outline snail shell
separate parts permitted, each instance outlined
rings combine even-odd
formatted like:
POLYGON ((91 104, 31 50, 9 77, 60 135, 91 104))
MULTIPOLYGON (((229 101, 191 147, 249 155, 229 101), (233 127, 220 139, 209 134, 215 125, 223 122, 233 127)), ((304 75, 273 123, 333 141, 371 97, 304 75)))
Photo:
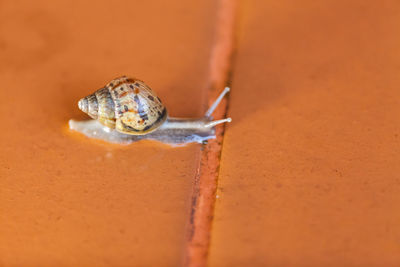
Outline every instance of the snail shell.
POLYGON ((86 113, 92 118, 97 120, 102 124, 110 128, 114 128, 119 132, 132 135, 143 135, 152 132, 162 125, 167 118, 167 110, 153 90, 142 81, 124 76, 119 78, 115 79, 108 83, 105 87, 98 90, 92 94, 82 99, 78 102, 79 109, 86 113))

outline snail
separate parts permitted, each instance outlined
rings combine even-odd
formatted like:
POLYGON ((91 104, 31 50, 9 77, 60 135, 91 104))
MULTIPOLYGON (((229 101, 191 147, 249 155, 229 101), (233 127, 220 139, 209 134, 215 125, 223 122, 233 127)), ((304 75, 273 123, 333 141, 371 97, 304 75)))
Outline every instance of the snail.
POLYGON ((229 87, 226 87, 202 118, 177 118, 169 117, 166 108, 160 99, 152 89, 142 81, 134 78, 130 78, 123 76, 110 81, 107 85, 90 95, 79 100, 78 105, 79 109, 86 113, 96 121, 82 122, 70 121, 70 128, 82 132, 88 136, 103 139, 111 142, 126 143, 143 139, 152 139, 171 144, 180 144, 192 142, 202 142, 214 137, 214 126, 227 122, 231 122, 231 118, 227 118, 219 120, 213 120, 211 115, 223 98, 230 91, 229 87))

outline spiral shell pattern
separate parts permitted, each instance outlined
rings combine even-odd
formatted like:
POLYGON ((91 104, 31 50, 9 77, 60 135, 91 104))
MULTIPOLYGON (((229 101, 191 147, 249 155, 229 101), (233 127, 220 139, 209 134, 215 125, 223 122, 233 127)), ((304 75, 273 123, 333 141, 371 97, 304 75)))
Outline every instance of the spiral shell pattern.
POLYGON ((86 97, 81 99, 78 103, 79 108, 90 116, 109 128, 114 128, 120 132, 133 135, 142 135, 153 131, 159 127, 167 118, 167 112, 164 106, 153 90, 142 81, 124 76, 113 80, 104 87, 98 90, 92 94, 86 97))

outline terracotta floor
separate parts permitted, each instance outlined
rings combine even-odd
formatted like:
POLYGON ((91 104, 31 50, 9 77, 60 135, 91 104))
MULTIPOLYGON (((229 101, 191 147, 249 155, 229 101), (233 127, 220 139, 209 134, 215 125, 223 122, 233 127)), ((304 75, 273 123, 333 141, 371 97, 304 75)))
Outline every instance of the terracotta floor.
POLYGON ((204 112, 206 100, 205 90, 208 84, 209 60, 214 31, 215 4, 210 0, 187 4, 182 1, 42 1, 9 1, 0 2, 0 78, 1 82, 0 105, 3 129, 0 133, 0 266, 177 266, 181 261, 184 248, 184 238, 190 204, 190 196, 194 174, 197 168, 200 151, 200 145, 175 148, 148 141, 129 146, 110 145, 89 139, 66 129, 69 118, 82 119, 87 118, 77 107, 77 100, 101 87, 111 79, 123 74, 134 75, 144 80, 154 88, 173 116, 199 116, 204 112))
MULTIPOLYGON (((47 1, 6 1, 0 1, 0 115, 3 125, 0 140, 0 266, 179 266, 188 253, 187 230, 193 209, 193 192, 197 175, 202 173, 199 163, 207 156, 200 145, 174 148, 148 140, 128 146, 111 145, 86 138, 67 129, 67 121, 71 118, 79 120, 87 118, 77 108, 76 101, 104 85, 107 81, 122 74, 133 75, 149 83, 166 105, 171 116, 194 117, 202 115, 213 92, 208 89, 215 80, 215 45, 223 23, 217 19, 218 3, 214 1, 153 0, 149 1, 47 1)), ((274 1, 239 1, 236 33, 237 39, 228 114, 234 119, 224 134, 220 165, 215 209, 212 215, 213 200, 203 203, 208 209, 203 215, 212 220, 211 243, 208 249, 209 235, 203 233, 206 243, 206 252, 198 255, 204 260, 189 262, 193 266, 200 266, 207 260, 209 266, 397 266, 400 262, 400 176, 399 140, 400 126, 400 35, 400 3, 396 1, 334 1, 274 1)))
POLYGON ((235 120, 227 128, 224 140, 218 191, 211 245, 210 266, 251 266, 289 266, 400 266, 400 175, 399 139, 400 127, 400 39, 398 32, 400 25, 400 3, 395 1, 242 1, 237 59, 234 69, 229 114, 235 120))

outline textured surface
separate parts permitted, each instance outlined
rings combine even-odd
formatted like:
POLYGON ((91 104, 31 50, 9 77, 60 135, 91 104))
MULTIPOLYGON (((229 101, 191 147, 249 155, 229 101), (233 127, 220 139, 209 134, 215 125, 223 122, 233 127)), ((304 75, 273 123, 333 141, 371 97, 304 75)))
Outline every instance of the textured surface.
POLYGON ((398 266, 400 262, 399 238, 400 234, 400 159, 398 155, 400 126, 400 38, 398 31, 400 24, 400 3, 395 1, 267 1, 242 1, 238 54, 234 72, 229 114, 234 120, 227 128, 224 141, 217 203, 212 234, 210 266, 247 266, 250 261, 252 266, 398 266))
POLYGON ((0 266, 110 266, 177 266, 182 258, 184 230, 188 217, 191 186, 199 158, 199 145, 192 145, 182 148, 171 148, 149 140, 130 146, 109 145, 69 131, 66 123, 70 118, 81 119, 88 118, 77 107, 77 101, 122 74, 137 76, 149 83, 164 102, 172 116, 190 117, 202 115, 206 101, 202 92, 206 88, 210 49, 213 37, 214 1, 199 1, 188 3, 180 1, 48 1, 0 1, 0 106, 2 126, 0 137, 0 266))

